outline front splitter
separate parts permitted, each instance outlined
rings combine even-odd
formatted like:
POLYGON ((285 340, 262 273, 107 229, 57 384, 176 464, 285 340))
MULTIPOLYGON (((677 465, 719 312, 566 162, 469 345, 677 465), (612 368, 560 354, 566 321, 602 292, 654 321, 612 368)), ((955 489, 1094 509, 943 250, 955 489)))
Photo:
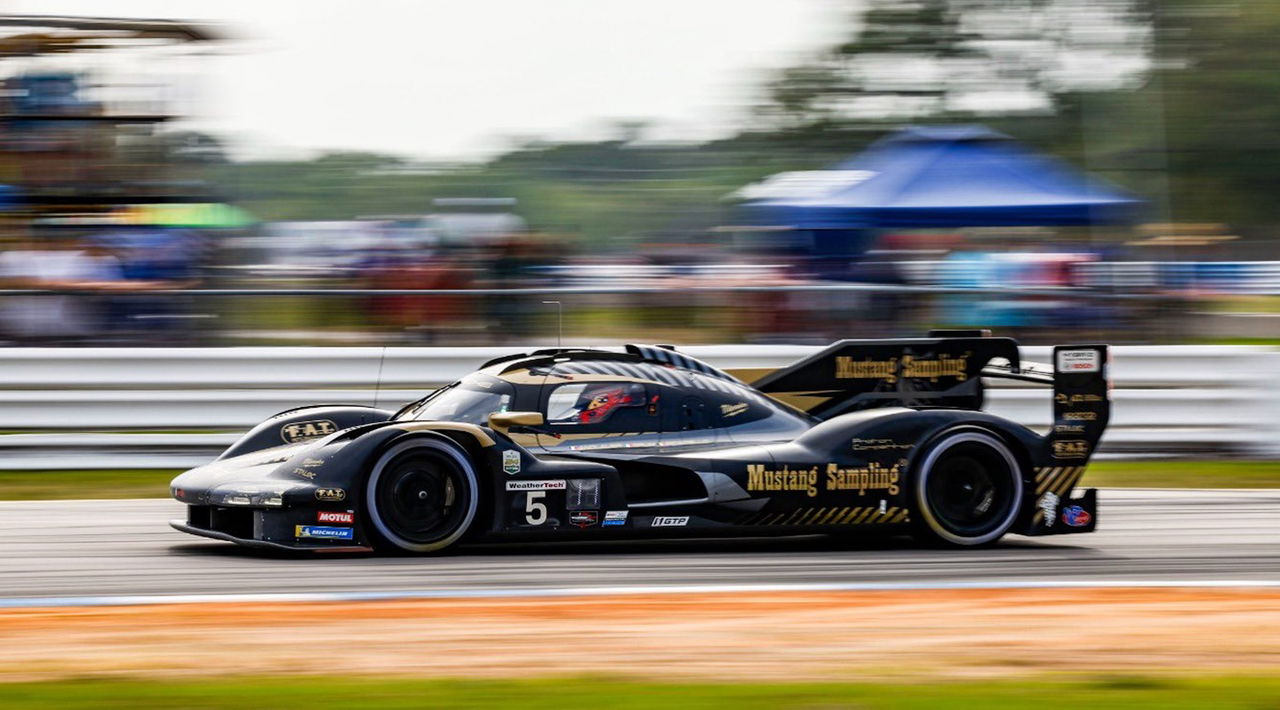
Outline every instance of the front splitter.
POLYGON ((194 527, 181 520, 175 519, 169 521, 170 526, 181 532, 213 539, 230 542, 247 547, 297 553, 304 552, 341 553, 364 552, 372 552, 372 548, 368 546, 353 545, 341 546, 322 546, 287 544, 275 542, 237 537, 226 533, 194 527))

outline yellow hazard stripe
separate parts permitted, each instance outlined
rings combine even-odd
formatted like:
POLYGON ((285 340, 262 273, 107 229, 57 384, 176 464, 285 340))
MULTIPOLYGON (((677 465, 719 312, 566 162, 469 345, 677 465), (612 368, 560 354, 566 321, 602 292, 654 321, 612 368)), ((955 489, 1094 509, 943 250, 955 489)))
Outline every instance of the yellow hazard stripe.
POLYGON ((802 525, 808 525, 815 521, 823 512, 826 508, 818 508, 816 509, 807 509, 809 512, 804 516, 800 520, 797 524, 802 525))
POLYGON ((1070 475, 1065 477, 1059 484, 1058 488, 1054 491, 1061 497, 1066 497, 1071 490, 1083 476, 1084 467, 1074 467, 1070 475))
POLYGON ((825 525, 830 524, 835 520, 839 518, 847 508, 833 508, 830 513, 822 518, 819 524, 825 525))
POLYGON ((1076 467, 1064 467, 1047 482, 1046 490, 1056 492, 1064 481, 1068 481, 1076 467))
POLYGON ((855 507, 848 510, 848 513, 844 515, 839 519, 838 524, 848 524, 862 511, 862 507, 855 507))
POLYGON ((787 512, 775 513, 761 513, 760 517, 749 519, 753 525, 784 525, 788 526, 833 525, 899 524, 909 520, 909 509, 892 506, 881 512, 879 507, 858 507, 806 507, 787 512))
POLYGON ((1037 469, 1037 487, 1036 491, 1037 495, 1041 495, 1046 491, 1051 480, 1061 471, 1061 467, 1043 467, 1037 469))

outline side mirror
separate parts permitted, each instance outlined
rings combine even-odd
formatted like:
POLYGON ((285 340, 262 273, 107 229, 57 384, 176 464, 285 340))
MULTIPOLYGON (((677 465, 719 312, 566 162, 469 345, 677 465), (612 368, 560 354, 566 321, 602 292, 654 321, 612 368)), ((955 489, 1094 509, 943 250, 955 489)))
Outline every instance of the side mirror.
POLYGON ((520 427, 539 426, 545 423, 545 416, 538 412, 517 412, 502 412, 491 414, 488 419, 489 427, 504 434, 512 427, 520 427))

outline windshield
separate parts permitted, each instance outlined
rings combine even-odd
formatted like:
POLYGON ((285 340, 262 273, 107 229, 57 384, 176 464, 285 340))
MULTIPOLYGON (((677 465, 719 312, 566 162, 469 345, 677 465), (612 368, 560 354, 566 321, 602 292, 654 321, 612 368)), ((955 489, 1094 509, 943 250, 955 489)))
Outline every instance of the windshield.
POLYGON ((417 409, 408 413, 405 419, 422 420, 445 420, 486 426, 490 414, 509 411, 512 397, 509 386, 504 383, 482 383, 490 386, 467 382, 462 382, 436 396, 429 398, 417 409))

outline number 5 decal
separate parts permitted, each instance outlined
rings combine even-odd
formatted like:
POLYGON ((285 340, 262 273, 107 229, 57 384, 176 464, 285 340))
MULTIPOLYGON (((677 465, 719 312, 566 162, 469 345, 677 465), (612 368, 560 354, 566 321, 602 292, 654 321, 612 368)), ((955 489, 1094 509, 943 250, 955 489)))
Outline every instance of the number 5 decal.
POLYGON ((537 526, 546 522, 548 515, 546 504, 540 501, 545 498, 546 491, 531 491, 526 493, 526 520, 528 524, 537 526))

